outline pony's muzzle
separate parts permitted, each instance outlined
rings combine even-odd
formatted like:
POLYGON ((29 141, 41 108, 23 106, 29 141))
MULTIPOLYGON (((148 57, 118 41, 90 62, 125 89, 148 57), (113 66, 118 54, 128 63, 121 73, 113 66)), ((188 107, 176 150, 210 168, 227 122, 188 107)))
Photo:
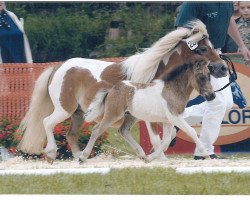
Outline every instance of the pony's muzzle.
POLYGON ((217 64, 210 64, 208 67, 209 70, 211 75, 215 77, 216 78, 218 78, 225 77, 227 74, 228 69, 226 65, 219 63, 215 63, 217 64))
POLYGON ((205 100, 207 101, 211 101, 215 99, 216 95, 214 92, 208 92, 210 93, 206 93, 204 96, 205 100))

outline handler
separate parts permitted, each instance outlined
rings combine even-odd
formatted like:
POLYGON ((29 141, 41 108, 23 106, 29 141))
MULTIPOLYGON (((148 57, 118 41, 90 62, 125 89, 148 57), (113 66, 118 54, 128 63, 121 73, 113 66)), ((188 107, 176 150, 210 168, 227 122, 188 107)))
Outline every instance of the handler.
MULTIPOLYGON (((244 57, 246 64, 249 64, 250 58, 250 52, 242 40, 239 33, 236 23, 232 16, 233 12, 233 4, 225 2, 217 3, 200 3, 184 2, 181 7, 179 14, 177 17, 175 25, 180 28, 189 21, 195 19, 200 19, 206 26, 209 36, 210 41, 211 41, 218 53, 221 53, 220 49, 224 46, 225 41, 227 33, 231 36, 232 39, 236 42, 239 47, 241 52, 244 57)), ((226 110, 231 108, 233 105, 233 101, 231 89, 232 88, 228 87, 223 90, 216 93, 216 98, 210 102, 206 102, 186 108, 184 114, 185 118, 194 116, 199 117, 202 122, 202 126, 200 134, 200 139, 204 144, 209 154, 212 159, 218 159, 223 158, 214 154, 214 147, 213 145, 217 139, 219 135, 221 123, 224 117, 226 110)), ((211 83, 215 91, 221 88, 229 82, 229 76, 217 79, 211 76, 211 83)), ((196 147, 194 154, 194 159, 197 160, 205 159, 198 150, 196 147)))
POLYGON ((4 2, 0 1, 0 63, 32 63, 32 57, 29 43, 22 24, 14 13, 7 10, 4 2))

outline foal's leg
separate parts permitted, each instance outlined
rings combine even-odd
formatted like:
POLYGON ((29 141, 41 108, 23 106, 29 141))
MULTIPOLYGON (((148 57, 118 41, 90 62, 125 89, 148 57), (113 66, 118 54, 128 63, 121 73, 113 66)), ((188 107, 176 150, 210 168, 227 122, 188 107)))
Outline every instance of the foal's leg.
POLYGON ((82 162, 84 162, 89 156, 93 148, 96 141, 101 134, 109 127, 113 124, 121 119, 124 115, 124 111, 120 112, 122 113, 117 113, 116 112, 117 116, 110 114, 109 113, 110 110, 112 113, 112 107, 106 106, 105 105, 105 114, 101 122, 94 127, 93 128, 91 136, 87 145, 79 157, 79 161, 82 162), (108 112, 106 113, 107 110, 106 107, 108 107, 108 112))
POLYGON ((173 132, 172 134, 174 127, 174 125, 172 124, 167 123, 163 123, 163 136, 161 144, 156 150, 155 148, 155 152, 154 152, 147 157, 147 161, 149 162, 159 157, 159 155, 165 151, 168 147, 171 141, 172 136, 173 132))
POLYGON ((44 152, 46 155, 48 162, 54 162, 52 161, 56 159, 57 149, 57 147, 55 139, 53 134, 53 130, 56 125, 61 122, 70 117, 70 114, 63 110, 56 107, 52 114, 47 117, 43 120, 43 122, 45 129, 47 137, 47 144, 45 150, 44 148, 44 152))
POLYGON ((198 149, 205 157, 209 159, 210 158, 207 151, 206 150, 203 144, 198 137, 196 132, 194 128, 193 128, 185 121, 183 117, 177 116, 173 116, 172 119, 175 123, 175 125, 181 129, 189 135, 194 141, 195 142, 198 149))
MULTIPOLYGON (((153 127, 153 123, 147 122, 145 122, 149 135, 150 141, 153 146, 155 152, 159 147, 160 147, 161 143, 160 135, 156 133, 156 130, 153 130, 152 125, 153 127)), ((166 156, 165 156, 164 152, 161 152, 159 156, 160 160, 166 160, 166 156)))
POLYGON ((131 128, 137 120, 137 119, 130 114, 126 112, 124 121, 123 123, 119 130, 119 131, 124 138, 132 148, 132 149, 136 151, 138 155, 141 159, 145 159, 146 156, 145 153, 142 148, 134 139, 131 135, 130 128, 131 130, 131 128))
POLYGON ((72 153, 74 157, 74 158, 78 158, 80 155, 81 154, 79 145, 78 144, 79 137, 79 133, 78 133, 84 121, 84 113, 80 107, 79 105, 77 109, 75 112, 74 112, 71 118, 71 125, 69 130, 66 134, 66 137, 69 145, 71 149, 72 153))

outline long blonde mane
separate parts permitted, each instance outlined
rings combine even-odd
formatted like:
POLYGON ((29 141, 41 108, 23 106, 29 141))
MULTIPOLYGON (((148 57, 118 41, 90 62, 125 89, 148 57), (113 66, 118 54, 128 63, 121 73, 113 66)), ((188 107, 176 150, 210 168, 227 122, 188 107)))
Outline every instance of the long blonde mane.
POLYGON ((186 28, 178 29, 169 33, 160 39, 148 49, 142 53, 138 53, 134 55, 129 57, 122 62, 123 71, 126 75, 128 79, 132 80, 134 82, 146 83, 151 81, 155 75, 157 69, 160 62, 166 55, 171 53, 179 42, 185 37, 195 36, 200 37, 204 35, 208 37, 208 34, 205 26, 200 20, 196 20, 188 23, 186 26, 190 28, 186 28))

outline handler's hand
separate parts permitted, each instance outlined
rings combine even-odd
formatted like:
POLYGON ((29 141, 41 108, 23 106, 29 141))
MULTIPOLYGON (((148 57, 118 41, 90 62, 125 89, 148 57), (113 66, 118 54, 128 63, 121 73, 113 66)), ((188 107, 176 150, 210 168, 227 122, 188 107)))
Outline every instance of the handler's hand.
POLYGON ((245 62, 245 63, 249 68, 250 66, 250 52, 246 46, 242 47, 240 50, 242 55, 243 55, 245 62))

